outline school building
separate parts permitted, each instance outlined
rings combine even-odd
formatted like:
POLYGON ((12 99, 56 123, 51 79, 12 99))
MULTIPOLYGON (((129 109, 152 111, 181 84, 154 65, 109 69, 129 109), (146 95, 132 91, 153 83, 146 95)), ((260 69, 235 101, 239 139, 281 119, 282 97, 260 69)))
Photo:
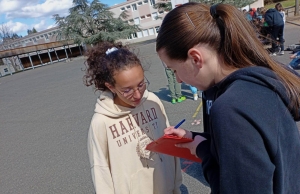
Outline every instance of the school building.
MULTIPOLYGON (((11 74, 15 71, 20 70, 24 70, 41 66, 64 60, 82 55, 83 48, 82 45, 76 45, 71 41, 57 41, 58 27, 55 27, 35 33, 26 36, 15 40, 11 40, 7 42, 0 44, 0 76, 11 74), (17 70, 13 68, 12 64, 18 68, 17 70)), ((154 4, 161 2, 167 2, 167 0, 127 0, 122 3, 111 6, 110 11, 114 13, 115 17, 118 17, 122 12, 126 10, 128 15, 127 22, 130 24, 134 24, 139 25, 141 30, 132 34, 126 39, 121 41, 128 43, 135 43, 153 39, 155 39, 157 35, 163 19, 167 12, 162 10, 154 9, 154 4)), ((247 9, 254 7, 263 7, 264 3, 263 0, 259 0, 245 7, 247 9)), ((172 0, 172 3, 180 4, 181 1, 184 2, 188 0, 172 0)))
MULTIPOLYGON (((129 16, 127 22, 130 24, 136 24, 140 26, 141 31, 137 32, 133 34, 125 40, 122 41, 126 42, 131 43, 139 42, 156 38, 158 32, 162 22, 163 17, 167 14, 167 12, 158 10, 153 8, 153 5, 159 2, 166 2, 169 0, 128 0, 124 2, 110 7, 111 11, 118 17, 122 11, 127 10, 129 16)), ((262 0, 258 0, 252 4, 245 7, 245 9, 263 7, 265 2, 262 0)), ((179 4, 187 0, 172 0, 172 3, 179 4)))

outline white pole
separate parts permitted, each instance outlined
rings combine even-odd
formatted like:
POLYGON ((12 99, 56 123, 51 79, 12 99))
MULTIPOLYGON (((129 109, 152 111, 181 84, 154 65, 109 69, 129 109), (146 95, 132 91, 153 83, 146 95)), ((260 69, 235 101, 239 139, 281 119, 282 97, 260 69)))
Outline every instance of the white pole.
POLYGON ((12 72, 10 66, 8 62, 8 60, 9 59, 5 58, 6 60, 6 64, 10 73, 11 76, 12 74, 12 72))

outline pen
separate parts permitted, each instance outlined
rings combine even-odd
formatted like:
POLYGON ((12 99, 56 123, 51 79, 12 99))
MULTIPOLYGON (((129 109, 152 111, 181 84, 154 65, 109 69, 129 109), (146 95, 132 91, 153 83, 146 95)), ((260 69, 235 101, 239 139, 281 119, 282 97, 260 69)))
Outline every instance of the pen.
POLYGON ((177 129, 181 124, 185 122, 185 119, 182 120, 182 121, 177 124, 174 128, 175 129, 177 129))

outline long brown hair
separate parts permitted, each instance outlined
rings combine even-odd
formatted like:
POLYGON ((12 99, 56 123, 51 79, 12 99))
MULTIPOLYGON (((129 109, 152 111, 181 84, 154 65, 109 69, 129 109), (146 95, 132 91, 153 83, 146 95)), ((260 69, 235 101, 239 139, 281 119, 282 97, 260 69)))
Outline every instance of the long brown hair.
MULTIPOLYGON (((291 100, 289 107, 291 109, 296 107, 300 108, 300 79, 288 70, 274 61, 269 55, 257 37, 256 32, 244 16, 243 13, 233 6, 228 4, 219 4, 214 7, 215 17, 211 15, 209 6, 205 4, 195 3, 188 3, 174 9, 166 15, 164 19, 157 37, 156 48, 157 52, 164 48, 168 57, 175 60, 186 61, 188 50, 196 45, 200 44, 207 45, 218 53, 222 61, 228 66, 238 68, 242 68, 252 66, 262 66, 273 70, 286 88, 287 94, 291 100)), ((297 111, 296 117, 300 117, 297 111)))

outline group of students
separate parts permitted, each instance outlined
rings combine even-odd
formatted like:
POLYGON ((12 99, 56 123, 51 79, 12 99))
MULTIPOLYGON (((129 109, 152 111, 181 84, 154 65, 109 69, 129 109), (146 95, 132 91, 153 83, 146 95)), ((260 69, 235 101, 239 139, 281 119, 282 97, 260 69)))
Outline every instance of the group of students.
POLYGON ((206 105, 203 109, 204 125, 204 133, 196 133, 169 125, 167 114, 161 101, 155 94, 146 90, 149 82, 145 76, 140 60, 128 47, 118 43, 104 42, 90 50, 86 62, 87 69, 84 78, 84 84, 102 92, 97 101, 88 134, 88 151, 92 178, 96 193, 115 194, 174 194, 181 193, 180 188, 182 181, 180 162, 178 158, 145 150, 146 145, 166 134, 194 139, 191 143, 177 144, 178 147, 187 148, 195 155, 202 159, 203 173, 211 189, 211 193, 274 193, 279 194, 300 193, 300 139, 296 121, 300 121, 300 79, 298 74, 289 68, 276 63, 265 50, 256 35, 255 31, 239 10, 229 4, 217 4, 210 6, 199 3, 187 3, 170 11, 163 20, 156 42, 156 52, 167 68, 173 71, 178 82, 183 82, 194 86, 203 92, 203 99, 206 105))
MULTIPOLYGON (((281 3, 277 3, 274 8, 267 9, 267 10, 264 8, 260 8, 256 11, 253 12, 258 14, 253 14, 253 16, 250 16, 250 11, 246 13, 244 9, 244 13, 246 16, 247 20, 251 22, 257 31, 259 33, 257 34, 260 39, 262 43, 266 45, 271 44, 272 47, 269 49, 270 53, 271 56, 282 55, 284 55, 284 27, 286 19, 285 12, 285 11, 281 3), (251 20, 248 19, 251 18, 251 20)), ((252 10, 254 9, 253 7, 252 10)))
MULTIPOLYGON (((258 37, 263 44, 271 44, 272 46, 270 50, 271 56, 276 56, 277 54, 282 55, 284 54, 284 28, 286 20, 285 10, 281 3, 277 3, 274 9, 257 8, 257 10, 251 7, 248 13, 244 8, 243 12, 245 15, 247 20, 251 22, 254 26, 258 33, 258 37)), ((300 52, 296 52, 290 56, 291 61, 288 65, 291 69, 298 70, 300 69, 300 52)))

